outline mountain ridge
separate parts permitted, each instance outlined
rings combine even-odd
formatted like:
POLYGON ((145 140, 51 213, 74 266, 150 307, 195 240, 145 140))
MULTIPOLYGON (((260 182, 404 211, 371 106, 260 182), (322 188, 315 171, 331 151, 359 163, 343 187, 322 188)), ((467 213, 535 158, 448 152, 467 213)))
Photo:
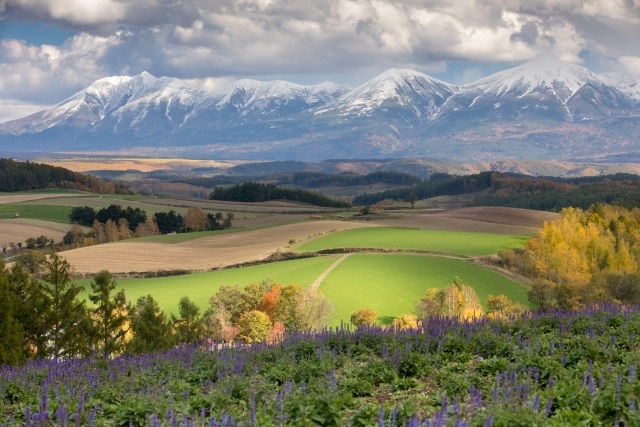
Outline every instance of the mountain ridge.
POLYGON ((319 160, 327 158, 398 157, 406 156, 429 157, 447 160, 518 158, 536 160, 573 158, 577 156, 616 155, 626 152, 640 152, 640 77, 616 73, 596 74, 584 67, 549 58, 540 58, 485 77, 463 86, 453 85, 411 69, 390 69, 353 89, 328 82, 307 86, 280 80, 262 81, 243 79, 212 91, 197 89, 176 78, 154 76, 145 72, 135 76, 113 76, 99 80, 53 107, 26 117, 0 124, 0 146, 3 150, 68 152, 125 151, 131 153, 161 155, 171 152, 199 157, 276 160, 319 160))

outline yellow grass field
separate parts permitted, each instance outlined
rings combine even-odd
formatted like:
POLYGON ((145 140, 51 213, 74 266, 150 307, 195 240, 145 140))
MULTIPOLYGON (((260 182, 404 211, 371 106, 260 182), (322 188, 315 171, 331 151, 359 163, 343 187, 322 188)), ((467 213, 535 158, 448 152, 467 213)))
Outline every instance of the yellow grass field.
POLYGON ((35 238, 43 235, 57 242, 61 241, 63 237, 70 228, 69 224, 53 222, 52 221, 29 219, 16 218, 14 219, 4 219, 0 220, 0 244, 7 245, 12 242, 17 243, 22 242, 31 237, 35 238))
POLYGON ((204 271, 262 259, 278 251, 287 251, 291 239, 299 242, 327 233, 361 227, 373 226, 373 224, 331 220, 312 220, 304 222, 229 234, 214 235, 175 244, 148 242, 125 241, 99 245, 60 252, 60 256, 66 259, 74 268, 76 273, 93 274, 101 270, 106 269, 113 273, 122 273, 177 270, 204 271))
POLYGON ((85 196, 85 194, 79 193, 52 193, 30 194, 20 194, 2 193, 0 196, 0 204, 19 203, 23 202, 27 202, 44 199, 50 198, 73 197, 80 197, 85 196))
POLYGON ((117 170, 121 171, 132 170, 137 170, 143 172, 148 172, 160 170, 171 170, 183 168, 211 167, 222 168, 229 168, 242 162, 232 161, 204 160, 197 160, 172 158, 70 158, 68 159, 38 159, 35 161, 46 163, 54 166, 63 167, 78 172, 85 172, 95 170, 117 170))

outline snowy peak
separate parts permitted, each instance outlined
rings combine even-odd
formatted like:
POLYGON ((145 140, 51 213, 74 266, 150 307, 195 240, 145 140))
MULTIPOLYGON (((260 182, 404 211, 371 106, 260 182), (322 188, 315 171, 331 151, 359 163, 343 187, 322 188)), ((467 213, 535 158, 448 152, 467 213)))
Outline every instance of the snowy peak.
POLYGON ((344 87, 333 84, 324 84, 313 86, 305 86, 280 80, 270 81, 259 81, 247 79, 241 79, 229 85, 214 95, 216 109, 232 108, 238 111, 249 110, 271 109, 292 104, 296 104, 310 108, 318 104, 333 100, 347 91, 344 87))
POLYGON ((458 87, 438 80, 417 71, 405 69, 390 69, 355 89, 345 94, 334 103, 319 109, 315 114, 320 115, 332 112, 342 116, 370 116, 382 109, 393 107, 409 108, 414 116, 422 120, 428 120, 434 116, 439 108, 447 98, 457 91, 458 87))
POLYGON ((464 87, 464 89, 478 89, 486 93, 488 92, 498 97, 511 96, 524 97, 532 93, 541 93, 550 92, 564 104, 581 88, 589 81, 598 81, 598 77, 586 68, 578 65, 567 63, 551 57, 542 57, 528 62, 516 67, 489 76, 464 87))

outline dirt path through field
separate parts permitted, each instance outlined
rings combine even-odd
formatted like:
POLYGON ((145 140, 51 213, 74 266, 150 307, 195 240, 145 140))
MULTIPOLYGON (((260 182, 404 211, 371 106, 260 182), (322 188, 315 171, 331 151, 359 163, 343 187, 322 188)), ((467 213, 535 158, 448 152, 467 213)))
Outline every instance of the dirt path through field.
POLYGON ((351 255, 349 254, 344 254, 342 257, 337 260, 322 273, 314 282, 311 286, 311 292, 315 292, 323 280, 341 263, 347 258, 351 255))

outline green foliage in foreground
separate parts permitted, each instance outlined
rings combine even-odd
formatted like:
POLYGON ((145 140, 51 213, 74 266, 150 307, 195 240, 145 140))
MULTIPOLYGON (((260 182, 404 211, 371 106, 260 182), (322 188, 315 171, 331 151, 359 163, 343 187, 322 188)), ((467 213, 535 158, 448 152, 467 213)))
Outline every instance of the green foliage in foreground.
POLYGON ((304 244, 297 248, 298 251, 315 252, 323 250, 339 248, 368 248, 428 251, 465 256, 489 255, 505 250, 523 247, 528 237, 500 234, 417 229, 382 227, 372 227, 347 230, 327 235, 304 244))
POLYGON ((0 372, 0 422, 7 425, 166 426, 236 425, 241 426, 427 426, 515 426, 640 425, 638 365, 640 361, 640 308, 605 307, 574 312, 537 313, 511 322, 493 321, 462 322, 448 318, 431 318, 422 329, 401 331, 373 328, 288 336, 280 345, 257 344, 211 350, 188 347, 140 356, 101 360, 36 361, 21 367, 4 367, 0 372))

